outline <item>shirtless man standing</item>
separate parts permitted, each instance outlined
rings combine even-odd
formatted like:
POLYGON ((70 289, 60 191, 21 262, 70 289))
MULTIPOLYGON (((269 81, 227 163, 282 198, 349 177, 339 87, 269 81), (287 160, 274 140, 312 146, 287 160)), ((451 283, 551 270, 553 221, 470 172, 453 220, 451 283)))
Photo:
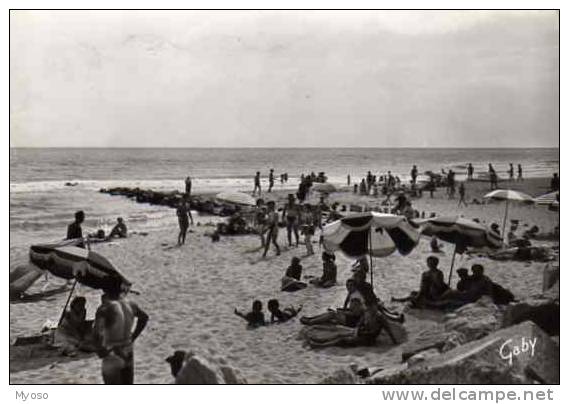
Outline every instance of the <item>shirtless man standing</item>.
POLYGON ((259 194, 260 197, 261 193, 260 177, 260 173, 258 170, 254 178, 254 189, 253 194, 254 196, 257 190, 258 190, 259 194))
POLYGON ((287 236, 289 248, 292 246, 292 233, 294 232, 297 248, 299 241, 299 229, 300 209, 298 205, 296 204, 294 194, 288 194, 288 202, 285 206, 283 210, 282 216, 283 222, 286 217, 287 236))
POLYGON ((120 286, 112 289, 107 289, 101 299, 101 304, 96 313, 95 322, 96 336, 99 348, 98 354, 102 359, 102 376, 105 384, 133 384, 134 378, 134 355, 133 346, 134 342, 147 325, 148 315, 134 303, 121 296, 120 286), (133 329, 135 318, 137 319, 135 328, 133 329))

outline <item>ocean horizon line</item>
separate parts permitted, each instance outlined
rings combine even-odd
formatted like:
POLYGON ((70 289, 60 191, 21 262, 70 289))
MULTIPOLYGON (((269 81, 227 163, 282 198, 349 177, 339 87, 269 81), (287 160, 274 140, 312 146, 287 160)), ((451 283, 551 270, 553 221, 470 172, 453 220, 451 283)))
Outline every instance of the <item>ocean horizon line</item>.
POLYGON ((10 149, 91 149, 98 150, 105 149, 110 150, 115 149, 119 150, 140 149, 156 150, 157 149, 165 150, 170 149, 181 149, 193 150, 206 149, 247 150, 255 149, 264 150, 284 150, 307 149, 319 149, 326 150, 335 149, 358 150, 374 149, 389 150, 414 150, 418 149, 441 150, 487 150, 508 149, 513 150, 518 149, 522 150, 533 149, 560 149, 560 146, 497 146, 493 147, 489 146, 481 147, 453 147, 409 146, 391 147, 369 146, 356 147, 338 146, 329 146, 325 147, 315 146, 283 147, 253 146, 242 146, 236 147, 214 146, 184 147, 174 147, 170 146, 162 147, 148 147, 126 146, 98 147, 60 146, 51 146, 47 147, 27 146, 10 146, 10 149))

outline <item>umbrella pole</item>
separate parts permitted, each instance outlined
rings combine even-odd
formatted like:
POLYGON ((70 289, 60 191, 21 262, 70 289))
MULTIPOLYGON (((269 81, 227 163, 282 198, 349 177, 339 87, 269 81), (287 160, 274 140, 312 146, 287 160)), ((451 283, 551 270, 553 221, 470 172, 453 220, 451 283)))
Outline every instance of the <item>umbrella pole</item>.
POLYGON ((502 235, 503 242, 505 245, 506 239, 505 230, 507 219, 509 203, 509 200, 506 200, 506 204, 505 213, 503 221, 502 232, 501 237, 502 235))
MULTIPOLYGON (((73 294, 75 287, 77 283, 77 279, 75 279, 73 285, 69 294, 66 302, 57 324, 57 329, 60 326, 63 320, 65 313, 70 301, 71 297, 73 294)), ((51 343, 54 344, 55 342, 55 338, 56 332, 53 332, 51 343)))
POLYGON ((373 269, 372 250, 371 231, 371 227, 369 230, 369 249, 370 267, 370 282, 372 287, 372 291, 374 291, 373 273, 373 269))
POLYGON ((60 318, 58 322, 58 327, 59 327, 64 318, 65 312, 67 308, 74 291, 75 287, 77 283, 77 279, 75 279, 68 297, 62 312, 60 318))
POLYGON ((456 243, 455 246, 451 262, 451 266, 449 274, 449 278, 448 282, 449 286, 450 287, 452 275, 454 264, 457 247, 456 243))

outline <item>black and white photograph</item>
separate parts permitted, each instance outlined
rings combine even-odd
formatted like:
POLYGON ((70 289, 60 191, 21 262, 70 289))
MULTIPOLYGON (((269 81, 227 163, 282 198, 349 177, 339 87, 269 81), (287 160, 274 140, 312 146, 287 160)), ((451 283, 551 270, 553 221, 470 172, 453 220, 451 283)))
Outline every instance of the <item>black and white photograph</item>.
POLYGON ((11 9, 9 17, 9 385, 190 384, 484 385, 553 385, 560 385, 560 9, 481 10, 340 10, 11 9))

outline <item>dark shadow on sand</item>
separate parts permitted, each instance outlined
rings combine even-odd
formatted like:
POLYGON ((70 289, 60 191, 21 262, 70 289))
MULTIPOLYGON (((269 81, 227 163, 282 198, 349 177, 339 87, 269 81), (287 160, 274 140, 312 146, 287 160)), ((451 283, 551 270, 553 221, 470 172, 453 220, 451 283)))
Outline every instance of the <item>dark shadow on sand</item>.
POLYGON ((61 348, 51 347, 42 342, 37 344, 17 346, 11 345, 9 349, 9 372, 14 373, 44 367, 51 365, 50 368, 57 364, 70 362, 90 357, 96 355, 92 353, 78 351, 73 353, 72 355, 68 354, 64 355, 61 348))

